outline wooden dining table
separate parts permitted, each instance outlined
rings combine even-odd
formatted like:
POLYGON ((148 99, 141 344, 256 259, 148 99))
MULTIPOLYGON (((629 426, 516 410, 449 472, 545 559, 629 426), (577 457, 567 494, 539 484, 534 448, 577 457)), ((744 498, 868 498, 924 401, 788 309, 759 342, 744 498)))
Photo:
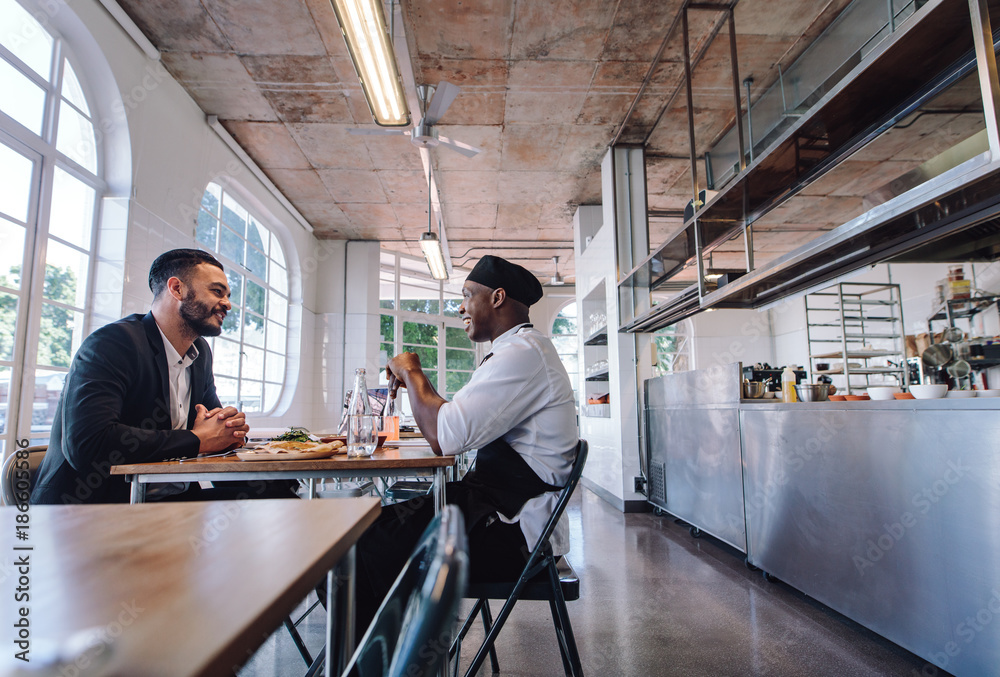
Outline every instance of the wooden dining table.
POLYGON ((351 458, 341 455, 315 460, 265 460, 243 461, 234 455, 218 458, 197 458, 151 463, 127 464, 111 466, 111 475, 124 475, 131 484, 131 503, 144 503, 146 484, 162 482, 230 481, 297 479, 309 481, 309 497, 316 496, 316 479, 432 477, 433 495, 438 513, 443 508, 446 469, 455 467, 457 457, 436 455, 430 446, 410 443, 404 446, 379 448, 371 457, 351 458))
POLYGON ((372 497, 315 501, 263 500, 161 503, 141 505, 30 505, 28 539, 15 539, 18 510, 14 507, 0 508, 0 550, 26 559, 24 569, 2 579, 3 609, 0 619, 0 642, 6 647, 0 661, 0 674, 15 666, 31 667, 39 675, 93 674, 177 677, 234 674, 326 574, 331 594, 327 620, 328 673, 343 666, 353 649, 353 576, 355 543, 377 517, 380 502, 372 497), (30 664, 13 659, 17 638, 27 635, 30 664), (15 584, 26 588, 27 600, 15 602, 15 584), (15 625, 24 613, 26 633, 15 625))

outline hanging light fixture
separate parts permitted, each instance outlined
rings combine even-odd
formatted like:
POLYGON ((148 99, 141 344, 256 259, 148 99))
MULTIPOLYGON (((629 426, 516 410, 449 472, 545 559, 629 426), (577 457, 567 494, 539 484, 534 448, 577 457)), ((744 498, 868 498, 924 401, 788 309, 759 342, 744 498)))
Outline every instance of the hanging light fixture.
POLYGON ((430 181, 428 187, 428 231, 420 235, 420 246, 432 277, 437 280, 443 280, 448 279, 448 273, 444 258, 442 244, 437 234, 432 231, 433 214, 430 181))
POLYGON ((408 126, 410 122, 409 110, 406 104, 401 80, 384 14, 380 0, 331 0, 375 123, 381 126, 408 126))

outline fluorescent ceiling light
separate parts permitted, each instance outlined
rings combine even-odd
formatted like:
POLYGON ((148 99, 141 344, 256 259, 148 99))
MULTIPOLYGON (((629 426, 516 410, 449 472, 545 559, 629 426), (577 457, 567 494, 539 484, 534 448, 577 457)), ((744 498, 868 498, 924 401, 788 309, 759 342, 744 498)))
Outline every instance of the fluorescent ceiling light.
POLYGON ((380 0, 331 0, 375 122, 381 126, 406 126, 410 124, 409 110, 404 97, 401 80, 380 0))
POLYGON ((436 233, 432 232, 426 232, 421 235, 420 242, 420 246, 433 278, 439 280, 449 279, 444 259, 441 243, 436 233))

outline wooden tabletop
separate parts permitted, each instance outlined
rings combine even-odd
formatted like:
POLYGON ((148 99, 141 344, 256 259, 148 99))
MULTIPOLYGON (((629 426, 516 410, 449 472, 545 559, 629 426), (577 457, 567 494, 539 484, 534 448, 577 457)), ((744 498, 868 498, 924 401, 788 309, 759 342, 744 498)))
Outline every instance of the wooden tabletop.
MULTIPOLYGON (((32 666, 41 663, 45 649, 64 647, 67 639, 85 628, 104 629, 113 646, 100 657, 109 661, 99 674, 118 675, 174 676, 231 674, 242 665, 306 595, 343 556, 378 515, 379 500, 367 497, 350 499, 230 501, 125 505, 30 506, 30 541, 15 540, 16 507, 0 507, 0 548, 5 554, 30 557, 30 625, 32 666), (19 546, 32 546, 30 551, 12 549, 19 546)), ((16 574, 0 585, 4 600, 0 632, 6 660, 13 654, 16 574)))
POLYGON ((220 458, 191 459, 183 462, 174 461, 111 466, 111 475, 195 473, 278 471, 309 471, 320 470, 343 471, 444 468, 454 465, 457 457, 436 455, 429 446, 408 446, 406 447, 379 449, 369 458, 348 458, 346 454, 334 456, 326 459, 282 461, 279 454, 276 460, 256 461, 243 461, 235 456, 220 458))

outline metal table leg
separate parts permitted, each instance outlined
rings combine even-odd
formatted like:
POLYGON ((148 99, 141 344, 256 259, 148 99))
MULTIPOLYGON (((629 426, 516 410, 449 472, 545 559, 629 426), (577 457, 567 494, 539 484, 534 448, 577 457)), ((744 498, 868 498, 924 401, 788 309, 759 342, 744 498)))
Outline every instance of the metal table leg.
POLYGON ((146 488, 145 484, 139 481, 138 477, 134 475, 126 475, 126 481, 130 482, 130 504, 137 504, 144 503, 146 488))
POLYGON ((324 671, 325 677, 342 674, 354 652, 355 598, 355 565, 356 549, 352 546, 335 568, 327 574, 327 621, 326 636, 327 658, 324 671))

